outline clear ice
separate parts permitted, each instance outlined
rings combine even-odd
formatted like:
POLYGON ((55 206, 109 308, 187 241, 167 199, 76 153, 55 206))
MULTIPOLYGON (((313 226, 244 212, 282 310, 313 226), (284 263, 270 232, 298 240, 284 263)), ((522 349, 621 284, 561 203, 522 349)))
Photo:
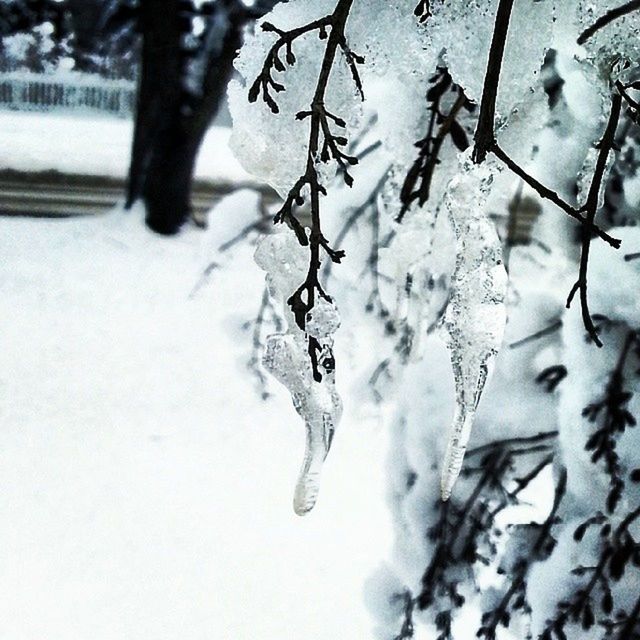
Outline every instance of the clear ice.
POLYGON ((333 335, 341 323, 336 306, 332 302, 319 298, 307 317, 306 333, 300 330, 286 301, 305 278, 308 265, 308 250, 300 246, 295 236, 286 228, 280 232, 263 237, 259 243, 255 256, 256 263, 265 271, 270 294, 281 303, 287 322, 287 332, 274 334, 268 337, 263 360, 266 369, 289 390, 294 407, 305 423, 306 433, 305 451, 302 465, 295 490, 293 504, 295 513, 303 516, 314 507, 318 496, 321 470, 331 446, 334 433, 342 411, 342 404, 336 389, 333 356, 333 335), (308 335, 316 338, 320 346, 318 357, 318 366, 322 375, 322 382, 315 381, 308 349, 308 335))
POLYGON ((502 343, 506 321, 505 301, 508 277, 502 260, 502 248, 496 229, 483 209, 496 171, 489 161, 480 166, 473 165, 467 155, 459 174, 452 179, 444 201, 456 238, 456 264, 452 278, 450 300, 443 321, 453 370, 456 401, 453 421, 450 428, 441 479, 441 497, 446 501, 450 496, 461 469, 479 401, 490 372, 492 363, 502 343))

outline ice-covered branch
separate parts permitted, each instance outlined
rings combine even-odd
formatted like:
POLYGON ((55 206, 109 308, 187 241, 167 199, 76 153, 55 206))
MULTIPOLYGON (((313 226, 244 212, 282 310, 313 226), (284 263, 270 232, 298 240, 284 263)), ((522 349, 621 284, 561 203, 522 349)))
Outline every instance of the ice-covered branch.
POLYGON ((569 623, 580 623, 584 631, 591 629, 596 623, 596 614, 599 609, 602 613, 597 622, 609 631, 607 637, 614 637, 618 640, 636 637, 632 635, 627 635, 622 632, 637 625, 637 611, 632 610, 628 617, 618 609, 616 613, 617 621, 611 619, 615 604, 611 582, 619 582, 627 570, 634 570, 634 555, 638 548, 638 541, 631 535, 629 528, 640 516, 640 506, 632 511, 618 524, 614 526, 609 519, 601 514, 591 517, 576 528, 573 537, 576 542, 581 542, 589 529, 596 526, 600 527, 599 545, 601 549, 597 563, 593 566, 577 566, 572 573, 576 577, 588 576, 588 580, 579 586, 570 600, 560 602, 555 617, 547 620, 545 629, 540 636, 541 640, 549 640, 566 637, 565 628, 569 623), (596 598, 597 590, 601 594, 596 598), (622 616, 622 625, 618 624, 622 616))
MULTIPOLYGON (((305 331, 308 315, 319 297, 330 303, 331 299, 320 283, 319 275, 323 251, 332 262, 339 263, 344 256, 344 251, 333 249, 322 233, 320 214, 320 195, 326 195, 326 188, 321 184, 316 165, 318 161, 329 162, 332 158, 342 170, 344 179, 349 186, 353 180, 347 169, 348 165, 357 164, 357 159, 341 150, 347 143, 346 137, 333 133, 332 125, 342 129, 347 125, 343 119, 329 112, 325 106, 325 98, 332 69, 339 49, 345 55, 357 86, 361 91, 361 84, 356 66, 364 60, 349 49, 345 35, 345 27, 354 0, 339 0, 332 14, 326 16, 290 31, 283 31, 269 23, 263 24, 263 29, 277 34, 278 39, 269 51, 262 70, 249 90, 249 101, 257 101, 261 88, 263 98, 274 113, 278 112, 277 104, 270 92, 270 88, 278 92, 285 90, 285 86, 273 80, 272 72, 286 70, 279 55, 283 46, 286 50, 285 59, 290 66, 296 63, 292 48, 293 40, 316 30, 321 38, 326 39, 326 45, 314 94, 309 108, 298 113, 296 117, 300 120, 309 119, 309 134, 306 165, 305 169, 290 190, 283 205, 276 215, 275 221, 285 223, 293 229, 300 244, 309 247, 310 257, 308 273, 304 281, 288 300, 298 326, 305 331), (311 214, 311 227, 309 235, 294 213, 294 205, 302 205, 307 194, 310 202, 311 214)), ((322 347, 314 336, 307 336, 308 352, 312 364, 314 378, 318 383, 323 379, 318 362, 318 355, 322 347)))
POLYGON ((324 43, 315 87, 306 107, 295 114, 296 121, 308 123, 308 136, 302 172, 294 180, 273 222, 286 224, 294 235, 285 232, 262 240, 256 253, 256 261, 266 272, 270 290, 286 307, 287 331, 268 336, 264 359, 265 366, 291 393, 293 404, 306 425, 305 453, 294 496, 294 511, 301 516, 311 510, 316 502, 322 465, 329 451, 342 408, 335 386, 335 361, 333 353, 333 336, 340 323, 337 309, 322 285, 320 275, 323 258, 339 264, 345 253, 332 247, 321 229, 320 198, 326 194, 318 164, 333 162, 347 185, 351 186, 353 180, 348 169, 358 161, 345 150, 349 141, 341 130, 346 129, 347 122, 326 107, 330 78, 340 52, 357 89, 362 95, 362 85, 357 66, 365 61, 348 46, 345 29, 354 0, 338 0, 332 13, 297 28, 285 31, 269 23, 263 24, 263 30, 277 35, 276 41, 269 50, 261 70, 249 90, 249 102, 256 102, 260 96, 272 112, 277 114, 279 110, 274 94, 286 91, 284 85, 274 79, 274 74, 287 70, 281 55, 289 66, 296 64, 293 42, 315 31, 324 43), (307 201, 311 212, 308 222, 299 220, 297 209, 307 201), (304 251, 309 250, 305 267, 304 251))
POLYGON ((515 173, 537 191, 541 197, 548 199, 572 217, 582 223, 582 248, 578 280, 570 291, 567 302, 568 307, 575 294, 579 292, 583 322, 588 333, 598 346, 602 346, 594 327, 589 310, 587 291, 587 273, 591 234, 595 233, 615 247, 619 247, 619 242, 609 236, 595 225, 595 217, 599 208, 600 191, 610 152, 614 148, 615 134, 621 111, 622 92, 613 93, 611 110, 608 125, 598 147, 599 153, 586 204, 578 209, 568 204, 553 191, 529 175, 510 158, 497 143, 494 126, 497 96, 504 51, 511 13, 513 6, 513 0, 500 0, 496 16, 484 85, 478 123, 474 137, 475 143, 473 158, 476 163, 482 163, 491 151, 515 173))
MULTIPOLYGON (((452 610, 460 608, 466 600, 460 593, 456 577, 463 568, 472 567, 475 563, 490 564, 498 550, 492 542, 498 514, 507 507, 518 504, 520 495, 552 461, 553 453, 539 457, 538 443, 553 443, 556 433, 545 433, 530 437, 508 439, 494 442, 470 452, 471 458, 481 456, 479 467, 469 466, 463 471, 467 482, 474 480, 471 490, 461 504, 454 502, 441 503, 438 509, 438 519, 427 534, 435 546, 429 563, 422 577, 422 589, 415 601, 421 609, 436 607, 439 611, 435 618, 443 623, 440 638, 451 638, 445 631, 451 626, 452 610), (533 466, 520 476, 514 477, 514 463, 522 454, 533 461, 533 466), (509 482, 516 483, 513 490, 506 489, 509 482)), ((532 533, 526 546, 512 562, 511 578, 496 606, 485 611, 478 635, 493 639, 497 625, 509 622, 511 608, 518 608, 512 602, 517 594, 522 602, 528 569, 533 563, 547 557, 554 543, 550 530, 557 521, 557 514, 566 490, 566 471, 560 470, 554 503, 544 523, 528 525, 532 533)))
POLYGON ((427 135, 415 144, 419 149, 418 156, 407 173, 400 193, 401 209, 396 219, 400 223, 415 200, 421 208, 429 199, 432 181, 435 169, 440 162, 440 150, 448 135, 460 151, 466 150, 468 144, 466 132, 456 119, 462 109, 473 110, 474 106, 464 93, 461 87, 453 84, 451 77, 446 68, 440 67, 430 81, 432 85, 427 93, 428 109, 430 113, 427 135), (441 104, 444 94, 452 90, 458 96, 447 114, 443 113, 441 104))
POLYGON ((599 18, 589 27, 583 31, 577 40, 578 44, 583 44, 595 34, 599 30, 603 28, 612 22, 636 10, 640 9, 640 0, 630 0, 630 1, 616 8, 611 10, 599 18))
POLYGON ((497 606, 493 609, 484 613, 482 617, 482 624, 476 636, 488 640, 496 640, 499 626, 509 627, 511 619, 511 609, 516 608, 524 608, 524 601, 527 575, 531 566, 535 563, 548 556, 555 544, 555 540, 551 537, 551 529, 557 522, 558 512, 566 492, 567 478, 567 471, 561 468, 556 486, 552 509, 543 524, 538 527, 532 545, 526 549, 525 553, 521 552, 518 558, 512 562, 512 568, 509 582, 497 606), (523 606, 514 607, 512 603, 518 593, 520 596, 523 606))
POLYGON ((333 15, 328 15, 302 26, 290 30, 284 31, 265 21, 261 26, 263 31, 276 33, 279 37, 267 54, 261 73, 256 78, 249 91, 249 100, 252 102, 256 101, 261 93, 263 99, 269 106, 274 113, 278 113, 279 109, 276 102, 271 94, 271 90, 277 93, 285 91, 285 86, 274 80, 272 73, 285 71, 285 66, 280 57, 281 51, 284 46, 286 63, 291 66, 295 64, 296 58, 293 52, 292 45, 295 40, 314 31, 319 31, 319 38, 327 38, 327 28, 331 23, 333 15))
POLYGON ((603 459, 610 482, 610 490, 607 499, 607 510, 610 514, 615 510, 621 497, 625 484, 616 447, 618 437, 629 427, 635 426, 635 418, 628 410, 627 405, 633 394, 625 388, 625 367, 633 346, 638 343, 639 337, 637 331, 629 331, 624 341, 618 361, 609 378, 603 399, 589 404, 583 411, 583 416, 587 417, 590 422, 596 422, 602 416, 601 425, 590 437, 586 445, 586 449, 592 452, 591 459, 594 464, 603 459))

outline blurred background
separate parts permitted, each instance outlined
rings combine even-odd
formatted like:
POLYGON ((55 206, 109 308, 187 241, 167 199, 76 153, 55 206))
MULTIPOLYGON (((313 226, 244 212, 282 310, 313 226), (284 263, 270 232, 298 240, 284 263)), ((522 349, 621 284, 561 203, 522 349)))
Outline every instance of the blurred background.
MULTIPOLYGON (((275 193, 246 174, 229 150, 230 120, 226 106, 226 88, 244 31, 276 2, 157 0, 0 0, 0 511, 0 639, 240 640, 368 638, 371 624, 362 599, 362 586, 389 546, 391 537, 384 497, 385 444, 380 411, 367 402, 351 403, 333 449, 319 507, 304 521, 293 515, 291 500, 305 433, 286 391, 269 383, 260 362, 263 340, 281 321, 264 292, 264 276, 251 259, 259 233, 267 228, 275 193)), ((345 354, 355 354, 368 338, 355 332, 343 332, 345 354)), ((351 385, 362 372, 346 365, 341 385, 351 385)))
POLYGON ((229 117, 226 105, 226 86, 232 74, 232 61, 241 43, 243 30, 276 2, 268 2, 248 7, 238 0, 214 2, 183 0, 138 2, 134 0, 4 0, 0 5, 0 108, 3 112, 2 199, 0 206, 8 212, 68 215, 105 211, 123 197, 128 208, 137 200, 145 201, 148 225, 160 233, 175 233, 188 218, 201 223, 213 199, 250 180, 227 152, 229 117))

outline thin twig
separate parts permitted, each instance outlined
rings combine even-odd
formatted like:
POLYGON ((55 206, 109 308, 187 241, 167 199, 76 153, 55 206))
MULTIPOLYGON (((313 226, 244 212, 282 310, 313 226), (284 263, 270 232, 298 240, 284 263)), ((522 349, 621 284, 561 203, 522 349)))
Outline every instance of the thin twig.
POLYGON ((517 348, 551 334, 559 330, 562 326, 562 320, 558 319, 551 324, 545 328, 517 341, 510 344, 509 347, 512 349, 517 348))
MULTIPOLYGON (((275 222, 284 222, 293 230, 300 244, 309 247, 310 256, 308 273, 304 281, 287 301, 292 310, 297 325, 304 331, 308 313, 313 309, 318 296, 331 302, 330 296, 324 291, 319 279, 322 251, 334 262, 339 263, 345 255, 343 251, 333 249, 322 233, 320 215, 320 195, 326 195, 326 190, 320 182, 316 165, 318 161, 327 162, 333 159, 342 171, 345 182, 350 186, 353 182, 346 165, 357 164, 357 159, 340 150, 349 142, 342 136, 334 135, 330 123, 343 129, 347 124, 343 119, 329 112, 325 106, 325 96, 338 50, 342 51, 359 92, 363 87, 356 67, 365 60, 350 49, 345 38, 345 27, 354 0, 338 0, 333 13, 291 31, 283 31, 268 23, 263 23, 262 29, 278 34, 278 39, 268 53, 262 70, 249 90, 249 101, 256 101, 262 88, 262 98, 274 112, 278 112, 277 104, 270 93, 271 88, 277 92, 284 91, 286 87, 274 81, 271 75, 273 71, 284 71, 285 67, 279 55, 284 46, 286 63, 292 65, 296 62, 291 45, 296 38, 317 30, 321 38, 327 41, 315 90, 309 109, 298 113, 295 118, 310 121, 306 168, 291 188, 283 205, 275 217, 275 222), (293 206, 302 204, 306 193, 310 201, 311 217, 311 226, 309 234, 294 214, 293 206)), ((307 343, 314 379, 319 383, 322 379, 318 357, 323 348, 317 338, 307 335, 307 343)), ((324 360, 329 363, 334 362, 331 357, 324 360)))
POLYGON ((615 20, 640 8, 640 0, 632 0, 616 8, 611 10, 596 20, 594 24, 587 28, 578 38, 577 43, 579 44, 583 44, 599 30, 606 26, 615 20))
POLYGON ((594 172, 586 202, 583 208, 585 212, 585 223, 582 229, 582 246, 578 279, 571 290, 565 307, 569 308, 575 294, 579 291, 583 323, 588 333, 596 345, 601 347, 602 343, 598 335, 589 311, 587 289, 588 264, 591 242, 591 232, 594 226, 594 221, 598 210, 600 190, 609 156, 615 144, 615 135, 621 112, 622 96, 617 92, 612 95, 610 115, 605 131, 597 147, 599 151, 594 172))
MULTIPOLYGON (((575 219, 584 225, 587 223, 586 219, 579 211, 564 200, 555 192, 545 186, 529 174, 523 169, 501 148, 497 142, 493 142, 490 151, 509 168, 514 173, 523 180, 537 192, 539 196, 550 201, 561 209, 571 217, 575 219)), ((609 235, 594 223, 591 228, 594 233, 614 248, 619 248, 621 244, 620 240, 609 235)))
POLYGON ((559 432, 555 430, 556 431, 542 432, 532 436, 511 438, 495 441, 469 450, 466 454, 466 458, 467 458, 494 450, 502 447, 516 445, 529 445, 556 438, 559 432))
POLYGON ((419 147, 419 154, 406 175, 400 194, 400 199, 402 207, 395 221, 401 222, 413 202, 417 199, 420 208, 429 200, 431 185, 436 167, 440 162, 439 156, 443 144, 448 135, 452 135, 453 141, 460 150, 465 150, 468 144, 464 130, 456 121, 459 112, 464 108, 469 110, 473 108, 472 104, 458 85, 453 85, 451 77, 447 69, 443 67, 439 67, 436 74, 430 81, 434 83, 427 93, 427 99, 430 103, 428 109, 431 113, 426 136, 415 144, 419 147), (448 114, 443 114, 440 109, 440 105, 443 95, 450 89, 458 93, 457 97, 448 114), (436 124, 440 125, 436 134, 436 124))

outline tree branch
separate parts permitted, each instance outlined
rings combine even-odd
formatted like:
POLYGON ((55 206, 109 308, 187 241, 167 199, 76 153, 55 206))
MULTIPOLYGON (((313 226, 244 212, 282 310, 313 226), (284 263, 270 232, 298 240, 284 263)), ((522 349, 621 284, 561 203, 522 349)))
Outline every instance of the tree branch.
POLYGON ((589 311, 587 291, 588 284, 587 279, 588 264, 591 242, 591 232, 594 228, 594 221, 597 213, 600 190, 604 176, 609 154, 615 146, 615 135, 621 112, 622 98, 619 92, 615 92, 612 96, 611 107, 608 123, 602 138, 597 146, 599 152, 593 177, 584 207, 585 213, 585 223, 582 229, 582 246, 578 279, 571 290, 566 303, 568 309, 576 293, 579 292, 583 322, 587 331, 597 346, 601 347, 602 343, 599 338, 589 311))
MULTIPOLYGON (((261 91, 263 99, 275 114, 279 111, 277 105, 270 93, 271 88, 277 92, 285 91, 285 87, 273 79, 272 72, 286 70, 279 55, 284 46, 286 62, 290 65, 296 63, 291 44, 295 39, 313 31, 318 31, 320 38, 327 40, 316 87, 309 109, 295 115, 298 120, 310 119, 309 140, 305 170, 292 187, 283 205, 276 215, 274 221, 288 223, 302 246, 308 246, 310 253, 309 269, 305 280, 287 301, 301 330, 305 330, 308 313, 313 309, 317 296, 331 300, 320 283, 321 254, 323 250, 333 262, 339 263, 344 256, 344 251, 333 250, 322 233, 320 215, 320 195, 326 195, 326 189, 320 183, 316 165, 318 161, 327 162, 333 159, 342 171, 345 182, 350 186, 353 181, 346 166, 356 164, 358 159, 341 151, 340 147, 347 146, 346 138, 334 134, 331 130, 330 122, 343 129, 347 122, 326 110, 324 101, 331 73, 338 49, 344 54, 357 87, 361 92, 361 82, 356 67, 365 60, 350 50, 346 41, 345 27, 354 0, 338 0, 333 13, 290 31, 284 31, 267 22, 262 24, 264 30, 278 34, 278 39, 268 53, 262 70, 249 90, 249 101, 256 101, 261 91), (309 234, 293 213, 293 206, 303 204, 306 192, 310 201, 311 217, 311 226, 309 234)), ((323 348, 315 337, 307 336, 308 351, 312 366, 314 380, 318 382, 322 380, 318 358, 323 348)), ((330 353, 324 364, 334 362, 330 353)))
POLYGON ((396 219, 400 223, 413 202, 417 200, 421 208, 429 199, 431 185, 436 167, 440 162, 439 155, 445 139, 450 134, 453 142, 459 150, 464 151, 468 146, 466 133, 456 119, 460 111, 464 108, 471 111, 475 106, 469 101, 461 87, 454 85, 447 69, 443 67, 439 67, 435 76, 429 80, 434 84, 427 92, 428 109, 431 113, 426 136, 415 144, 419 149, 418 156, 407 173, 400 193, 401 209, 396 219), (448 114, 443 114, 441 110, 441 102, 444 94, 450 90, 457 93, 457 97, 448 114), (436 134, 436 124, 440 125, 436 134))
POLYGON ((578 37, 577 42, 579 45, 583 44, 599 30, 606 26, 615 20, 636 10, 640 9, 640 0, 632 0, 610 11, 597 19, 595 23, 589 27, 578 37))
POLYGON ((511 14, 514 0, 499 0, 498 6, 483 89, 478 122, 474 137, 475 145, 473 153, 473 161, 479 164, 483 162, 495 141, 494 126, 497 96, 502 63, 511 14))
MULTIPOLYGON (((539 196, 550 201, 561 209, 571 217, 575 219, 584 225, 588 222, 586 219, 579 211, 564 200, 555 192, 548 188, 530 175, 522 168, 494 141, 489 150, 510 169, 515 174, 524 181, 537 192, 539 196)), ((621 244, 620 240, 612 237, 593 222, 591 228, 594 233, 614 248, 619 248, 621 244)))

